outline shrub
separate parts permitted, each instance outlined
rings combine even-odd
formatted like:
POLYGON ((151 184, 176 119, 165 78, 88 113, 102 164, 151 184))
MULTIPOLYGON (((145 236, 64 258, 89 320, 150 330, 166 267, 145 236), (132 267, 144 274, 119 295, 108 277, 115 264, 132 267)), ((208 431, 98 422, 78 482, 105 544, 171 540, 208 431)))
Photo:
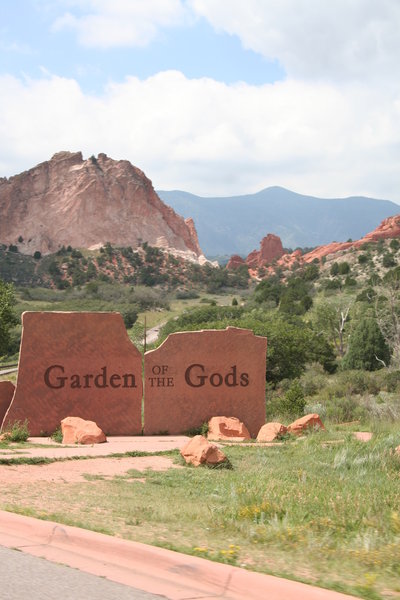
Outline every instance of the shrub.
POLYGON ((337 262, 334 262, 331 267, 330 272, 331 275, 334 276, 335 276, 339 274, 339 266, 337 262))
POLYGON ((339 263, 338 270, 339 274, 344 275, 346 275, 350 273, 350 266, 346 261, 339 263))
POLYGON ((36 261, 37 260, 41 259, 41 252, 39 251, 35 251, 33 255, 33 257, 36 261))
POLYGON ((396 262, 393 257, 393 256, 389 254, 385 254, 383 257, 382 263, 383 267, 387 268, 391 268, 395 266, 396 266, 396 262))
POLYGON ((51 439, 55 442, 61 444, 63 439, 63 435, 62 432, 61 427, 58 427, 53 433, 51 436, 51 439))
POLYGON ((195 299, 199 298, 199 294, 194 290, 188 290, 185 289, 181 290, 177 290, 176 294, 175 295, 176 299, 195 299))
POLYGON ((282 406, 283 410, 286 414, 294 417, 299 416, 303 414, 306 403, 304 396, 304 392, 299 380, 295 379, 292 383, 290 387, 287 391, 282 401, 282 406))
POLYGON ((22 424, 20 421, 15 421, 4 433, 4 439, 10 442, 26 442, 29 437, 28 422, 25 418, 25 420, 22 424))
POLYGON ((388 365, 390 361, 390 351, 379 327, 375 320, 371 318, 363 318, 356 327, 350 339, 348 351, 342 362, 342 367, 346 369, 364 369, 368 371, 373 371, 388 365))
POLYGON ((367 412, 359 403, 356 398, 348 396, 334 399, 326 405, 326 418, 335 423, 342 423, 365 419, 367 416, 367 412))
POLYGON ((130 308, 122 312, 122 315, 126 329, 130 329, 136 321, 138 316, 138 311, 134 309, 130 308))

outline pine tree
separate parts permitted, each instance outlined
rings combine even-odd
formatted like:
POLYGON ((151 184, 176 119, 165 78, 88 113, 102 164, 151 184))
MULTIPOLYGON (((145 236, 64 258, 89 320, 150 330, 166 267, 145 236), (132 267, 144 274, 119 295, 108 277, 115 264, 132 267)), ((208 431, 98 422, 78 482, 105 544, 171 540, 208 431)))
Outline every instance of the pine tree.
POLYGON ((348 351, 343 360, 342 366, 347 369, 357 369, 371 371, 376 370, 388 365, 390 361, 390 350, 375 319, 371 318, 363 318, 358 324, 350 338, 348 351))

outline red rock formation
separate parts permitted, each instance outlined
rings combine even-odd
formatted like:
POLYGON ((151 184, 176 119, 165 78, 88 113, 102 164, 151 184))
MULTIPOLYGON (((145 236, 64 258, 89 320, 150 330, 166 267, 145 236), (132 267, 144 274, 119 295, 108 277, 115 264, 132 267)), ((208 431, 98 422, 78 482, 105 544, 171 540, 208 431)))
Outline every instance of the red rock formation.
POLYGON ((233 270, 243 265, 246 265, 246 261, 241 257, 238 255, 232 255, 227 264, 226 267, 229 270, 233 270))
MULTIPOLYGON (((302 256, 301 250, 297 250, 290 254, 284 253, 281 242, 279 237, 269 233, 262 241, 260 251, 255 250, 248 255, 245 262, 250 268, 249 273, 255 279, 257 275, 256 268, 267 265, 277 258, 277 266, 287 269, 291 269, 295 263, 303 264, 313 262, 316 258, 320 261, 323 257, 353 248, 360 248, 365 244, 371 242, 376 242, 382 239, 391 239, 400 237, 400 214, 385 219, 376 229, 359 240, 352 242, 333 242, 326 245, 320 246, 302 256)), ((231 256, 231 258, 226 268, 234 268, 240 257, 231 256)), ((273 267, 268 267, 268 275, 273 274, 273 267)))
POLYGON ((304 262, 309 263, 313 261, 316 257, 319 261, 325 256, 353 248, 360 248, 365 244, 371 242, 376 242, 382 239, 392 239, 400 236, 400 214, 384 219, 381 223, 375 230, 369 233, 359 240, 352 242, 344 242, 340 243, 334 242, 327 245, 321 246, 306 254, 303 257, 304 262))
POLYGON ((270 264, 273 260, 278 259, 284 255, 284 251, 280 237, 273 234, 268 234, 261 242, 259 251, 255 250, 249 254, 245 261, 248 266, 254 268, 264 266, 270 264))
POLYGON ((197 261, 202 254, 192 220, 186 221, 160 200, 148 178, 128 161, 116 161, 102 154, 84 161, 81 153, 59 152, 52 159, 14 177, 0 179, 0 243, 17 245, 20 252, 30 254, 39 251, 43 254, 54 252, 63 245, 81 248, 93 248, 102 246, 108 241, 115 245, 136 247, 142 242, 169 248, 185 254, 197 261))

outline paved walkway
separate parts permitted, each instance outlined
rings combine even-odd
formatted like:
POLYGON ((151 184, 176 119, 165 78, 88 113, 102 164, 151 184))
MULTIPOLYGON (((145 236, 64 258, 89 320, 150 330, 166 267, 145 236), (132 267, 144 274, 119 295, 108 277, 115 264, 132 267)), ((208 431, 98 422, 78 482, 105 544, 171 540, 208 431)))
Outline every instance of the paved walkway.
POLYGON ((37 447, 32 446, 20 447, 14 451, 10 448, 0 450, 0 458, 29 457, 68 458, 81 456, 84 457, 97 457, 136 451, 155 452, 178 449, 184 446, 190 438, 186 436, 180 436, 120 436, 108 437, 106 443, 90 445, 77 445, 65 446, 60 444, 56 444, 51 438, 35 437, 29 438, 29 442, 37 445, 37 447))

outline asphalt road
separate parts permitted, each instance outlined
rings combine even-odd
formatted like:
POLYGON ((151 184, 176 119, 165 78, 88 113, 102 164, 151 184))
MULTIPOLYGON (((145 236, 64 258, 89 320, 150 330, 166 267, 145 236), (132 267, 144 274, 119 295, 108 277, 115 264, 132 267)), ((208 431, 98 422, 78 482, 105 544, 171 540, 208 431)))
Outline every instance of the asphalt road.
POLYGON ((166 596, 155 595, 71 568, 20 552, 21 551, 0 547, 0 600, 54 600, 59 598, 65 600, 160 600, 166 596))

